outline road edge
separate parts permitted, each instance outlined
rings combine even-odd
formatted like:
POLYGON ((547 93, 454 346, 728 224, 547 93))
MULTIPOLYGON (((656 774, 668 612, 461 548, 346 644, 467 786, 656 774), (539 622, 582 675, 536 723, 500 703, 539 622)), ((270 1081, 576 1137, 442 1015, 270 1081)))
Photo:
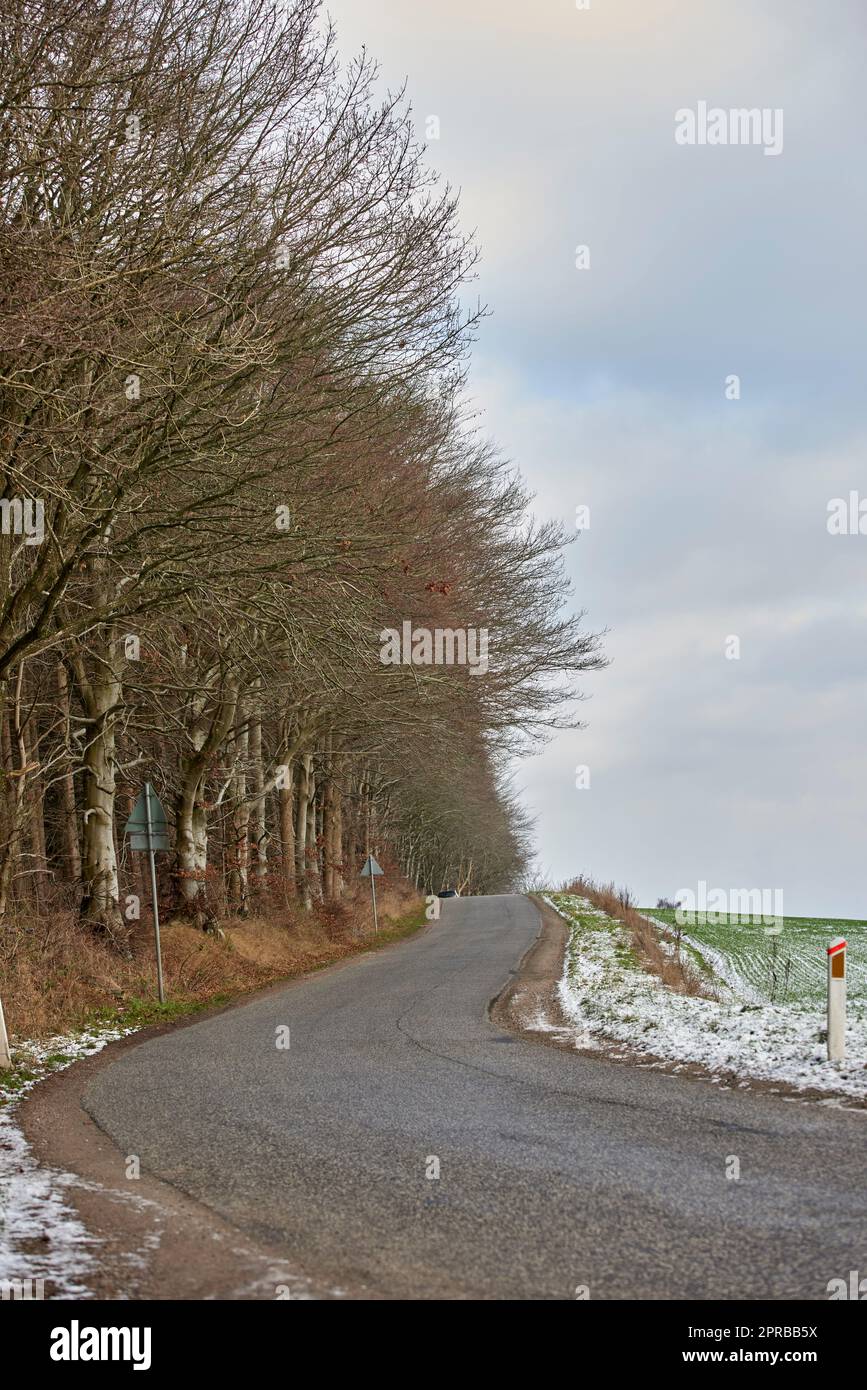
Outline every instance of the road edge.
MULTIPOLYGON (((150 1025, 109 1043, 100 1050, 44 1077, 15 1105, 14 1120, 39 1166, 62 1175, 62 1195, 100 1251, 86 1278, 89 1294, 96 1299, 148 1301, 158 1299, 372 1299, 378 1296, 363 1285, 349 1287, 332 1276, 294 1266, 283 1249, 257 1241, 167 1181, 143 1171, 137 1179, 126 1179, 127 1157, 82 1105, 83 1095, 95 1075, 127 1050, 170 1032, 191 1027, 300 984, 344 969, 366 957, 388 952, 436 927, 426 922, 410 934, 373 950, 359 951, 327 965, 271 983, 227 1001, 166 1022, 150 1025)), ((52 1298, 49 1279, 45 1292, 52 1298)))

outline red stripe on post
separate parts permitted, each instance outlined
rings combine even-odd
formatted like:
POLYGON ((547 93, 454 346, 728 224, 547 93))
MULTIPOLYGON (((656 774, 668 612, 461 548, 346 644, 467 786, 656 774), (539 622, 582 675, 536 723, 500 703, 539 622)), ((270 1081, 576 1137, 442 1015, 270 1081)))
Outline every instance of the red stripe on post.
POLYGON ((836 954, 840 951, 846 949, 847 943, 844 941, 828 948, 826 953, 830 956, 836 954))

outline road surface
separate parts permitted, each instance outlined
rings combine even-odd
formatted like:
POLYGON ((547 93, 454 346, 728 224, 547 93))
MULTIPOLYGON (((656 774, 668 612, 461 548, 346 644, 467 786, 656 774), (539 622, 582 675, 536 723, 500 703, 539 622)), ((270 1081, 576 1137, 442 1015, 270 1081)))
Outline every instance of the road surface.
POLYGON ((243 1006, 129 1049, 97 1074, 85 1094, 85 1107, 122 1150, 248 1234, 278 1245, 298 1267, 337 1292, 361 1297, 571 1299, 588 1290, 590 1298, 827 1298, 827 1281, 867 1269, 867 1114, 744 1092, 603 1059, 590 1059, 505 1032, 488 1019, 488 1004, 510 977, 540 930, 537 909, 522 896, 446 900, 440 922, 400 945, 273 991, 243 1006), (725 1177, 732 1157, 740 1161, 740 1180, 725 1177))

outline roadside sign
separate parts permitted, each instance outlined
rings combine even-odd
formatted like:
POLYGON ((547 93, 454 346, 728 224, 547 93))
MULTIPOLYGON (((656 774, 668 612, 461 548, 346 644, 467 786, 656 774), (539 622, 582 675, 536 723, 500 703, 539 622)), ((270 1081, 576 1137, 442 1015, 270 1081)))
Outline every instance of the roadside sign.
POLYGON ((163 808, 150 783, 146 783, 144 789, 138 796, 124 831, 124 836, 129 837, 130 847, 133 851, 167 852, 170 848, 167 819, 163 808))
POLYGON ((847 944, 844 938, 838 937, 833 940, 827 949, 828 967, 827 1042, 829 1060, 843 1060, 845 1056, 846 1004, 846 958, 847 944))
POLYGON ((131 850, 139 852, 147 852, 149 857, 154 921, 155 945, 159 1003, 165 1003, 155 863, 154 852, 166 852, 170 848, 167 819, 163 808, 150 783, 146 782, 143 790, 136 801, 124 832, 129 839, 131 850))
POLYGON ((374 933, 378 932, 377 906, 376 901, 375 878, 384 874, 384 870, 379 865, 374 856, 371 853, 367 858, 363 867, 360 873, 360 877, 370 877, 372 903, 374 924, 374 933))

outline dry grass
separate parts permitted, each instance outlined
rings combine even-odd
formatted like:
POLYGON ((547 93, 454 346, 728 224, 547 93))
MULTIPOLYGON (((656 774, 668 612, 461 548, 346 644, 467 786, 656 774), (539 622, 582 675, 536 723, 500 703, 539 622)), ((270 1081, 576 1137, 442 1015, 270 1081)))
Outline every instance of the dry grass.
POLYGON ((706 981, 682 954, 672 955, 662 949, 659 931, 638 912, 628 889, 616 887, 613 883, 599 884, 591 879, 578 877, 560 891, 582 896, 609 916, 619 921, 629 929, 636 956, 643 969, 657 976, 669 989, 692 996, 714 997, 706 981))
MULTIPOLYGON (((156 996, 152 924, 148 919, 137 924, 132 943, 132 960, 123 960, 111 947, 81 928, 70 908, 58 908, 42 917, 6 921, 0 928, 0 994, 11 1039, 38 1039, 88 1026, 97 1019, 141 1019, 143 1003, 149 1009, 156 996)), ((175 1012, 226 998, 329 964, 369 947, 373 942, 370 902, 362 888, 355 901, 306 914, 292 907, 279 906, 250 917, 221 921, 222 936, 207 934, 176 918, 170 918, 161 927, 165 990, 175 1012)), ((423 921, 423 901, 410 885, 398 884, 378 894, 380 938, 386 940, 410 930, 423 921)))

